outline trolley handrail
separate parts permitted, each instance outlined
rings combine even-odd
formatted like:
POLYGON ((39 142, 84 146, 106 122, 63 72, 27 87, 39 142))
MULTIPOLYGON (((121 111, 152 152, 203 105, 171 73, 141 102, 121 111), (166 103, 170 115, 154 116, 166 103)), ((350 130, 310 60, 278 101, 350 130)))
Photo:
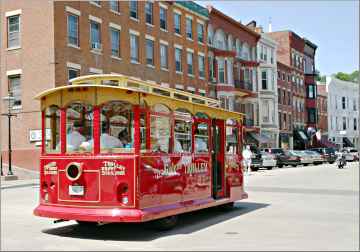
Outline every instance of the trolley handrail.
POLYGON ((142 92, 159 94, 160 92, 161 95, 179 99, 195 103, 202 104, 212 107, 219 108, 220 106, 220 101, 214 99, 191 93, 171 88, 161 86, 157 84, 147 81, 142 80, 135 77, 127 76, 119 74, 99 74, 95 75, 87 75, 79 77, 74 78, 69 80, 69 85, 106 85, 122 87, 126 89, 133 90, 137 90, 142 92))

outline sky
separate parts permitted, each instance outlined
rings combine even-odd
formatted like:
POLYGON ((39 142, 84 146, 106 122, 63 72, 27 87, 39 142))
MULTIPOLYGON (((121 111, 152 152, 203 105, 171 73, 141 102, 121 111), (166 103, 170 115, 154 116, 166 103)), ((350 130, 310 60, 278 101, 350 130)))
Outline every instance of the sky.
POLYGON ((318 46, 316 53, 316 68, 320 71, 321 75, 328 75, 339 72, 345 72, 350 73, 359 68, 359 0, 317 1, 293 1, 295 0, 281 1, 235 0, 219 1, 195 1, 199 4, 203 6, 211 5, 229 16, 246 24, 253 20, 263 27, 267 33, 270 17, 272 25, 272 31, 287 30, 292 30, 301 37, 305 37, 314 43, 318 46))

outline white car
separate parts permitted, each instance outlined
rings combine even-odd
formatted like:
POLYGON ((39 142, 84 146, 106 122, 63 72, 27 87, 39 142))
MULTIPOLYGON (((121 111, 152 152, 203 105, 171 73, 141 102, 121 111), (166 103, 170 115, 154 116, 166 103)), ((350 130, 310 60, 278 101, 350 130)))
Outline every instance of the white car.
POLYGON ((277 162, 275 156, 269 153, 265 152, 261 152, 262 163, 262 167, 267 168, 269 170, 270 170, 274 167, 275 167, 277 162))
POLYGON ((355 161, 359 160, 359 154, 357 150, 358 149, 352 148, 344 148, 344 149, 340 151, 345 154, 346 161, 355 161))

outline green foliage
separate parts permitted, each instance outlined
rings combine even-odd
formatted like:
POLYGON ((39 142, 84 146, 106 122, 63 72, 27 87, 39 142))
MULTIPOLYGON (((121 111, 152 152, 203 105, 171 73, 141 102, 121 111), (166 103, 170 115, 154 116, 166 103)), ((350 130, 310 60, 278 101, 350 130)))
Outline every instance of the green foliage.
POLYGON ((359 71, 357 70, 349 74, 347 73, 339 72, 334 76, 337 78, 344 81, 348 81, 357 82, 359 77, 359 71))

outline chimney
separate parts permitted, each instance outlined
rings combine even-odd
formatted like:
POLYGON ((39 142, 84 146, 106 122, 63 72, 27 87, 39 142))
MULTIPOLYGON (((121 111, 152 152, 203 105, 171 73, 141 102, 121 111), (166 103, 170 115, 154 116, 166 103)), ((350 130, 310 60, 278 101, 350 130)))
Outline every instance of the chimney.
POLYGON ((272 28, 271 17, 269 19, 269 23, 268 32, 272 32, 272 28))

